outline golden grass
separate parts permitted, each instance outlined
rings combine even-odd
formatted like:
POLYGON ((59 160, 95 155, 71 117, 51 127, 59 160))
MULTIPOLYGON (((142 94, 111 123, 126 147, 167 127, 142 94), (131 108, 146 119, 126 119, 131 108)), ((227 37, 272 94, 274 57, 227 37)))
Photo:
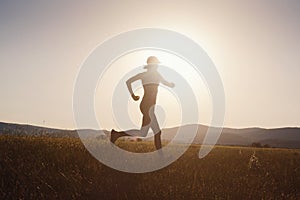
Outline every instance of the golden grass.
MULTIPOLYGON (((116 171, 100 163, 89 154, 79 139, 68 138, 27 137, 5 136, 0 136, 0 170, 1 176, 0 185, 0 199, 300 199, 300 151, 285 149, 262 149, 247 147, 230 147, 216 146, 209 155, 202 159, 197 157, 200 146, 194 145, 180 158, 169 166, 156 172, 141 174, 133 174, 116 171), (256 167, 249 168, 249 160, 254 151, 259 163, 256 167)), ((154 150, 152 143, 146 142, 118 142, 120 147, 133 151, 149 151, 154 150)))

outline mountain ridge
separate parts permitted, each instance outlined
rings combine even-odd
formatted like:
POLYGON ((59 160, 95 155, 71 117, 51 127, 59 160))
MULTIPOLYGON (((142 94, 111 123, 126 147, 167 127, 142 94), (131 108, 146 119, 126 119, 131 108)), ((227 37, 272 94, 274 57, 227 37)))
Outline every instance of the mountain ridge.
MULTIPOLYGON (((260 143, 263 145, 268 145, 272 147, 291 148, 300 148, 300 128, 296 127, 267 128, 252 127, 246 128, 231 128, 223 127, 220 137, 216 143, 220 145, 227 145, 248 146, 254 143, 260 143)), ((109 131, 105 130, 85 129, 65 129, 53 128, 24 124, 0 122, 0 135, 4 134, 13 135, 41 136, 56 137, 79 137, 77 131, 80 131, 81 136, 100 138, 101 139, 109 137, 109 131)), ((174 138, 179 129, 184 133, 188 134, 193 131, 197 130, 197 134, 192 143, 199 144, 204 144, 204 138, 209 127, 213 131, 220 128, 207 126, 200 124, 188 124, 186 125, 163 129, 162 139, 169 141, 174 138)), ((177 142, 182 142, 183 138, 177 138, 177 142)), ((150 139, 149 136, 146 140, 150 139)))

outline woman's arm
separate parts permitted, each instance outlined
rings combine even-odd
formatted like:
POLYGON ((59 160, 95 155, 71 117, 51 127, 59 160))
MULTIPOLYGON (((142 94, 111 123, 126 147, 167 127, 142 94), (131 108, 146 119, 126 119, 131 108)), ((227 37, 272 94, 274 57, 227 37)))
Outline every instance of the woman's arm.
POLYGON ((162 85, 163 84, 167 86, 172 88, 176 86, 175 85, 173 82, 169 82, 165 80, 161 75, 160 77, 162 85))
POLYGON ((131 84, 136 81, 140 79, 141 79, 142 74, 140 74, 142 73, 138 74, 132 77, 126 81, 127 86, 128 90, 130 93, 130 94, 135 101, 139 100, 139 96, 136 96, 133 91, 132 89, 132 85, 131 84))

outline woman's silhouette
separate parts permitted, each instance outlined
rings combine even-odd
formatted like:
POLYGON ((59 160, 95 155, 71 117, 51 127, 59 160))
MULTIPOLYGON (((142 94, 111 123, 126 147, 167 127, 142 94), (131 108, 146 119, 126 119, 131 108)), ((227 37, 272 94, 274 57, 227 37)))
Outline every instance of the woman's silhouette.
POLYGON ((111 142, 114 143, 119 138, 125 136, 139 136, 146 137, 150 127, 154 133, 154 142, 157 149, 161 149, 161 132, 154 110, 156 102, 157 95, 158 89, 159 84, 161 83, 169 87, 175 87, 174 83, 169 82, 165 80, 157 70, 159 61, 155 56, 150 56, 147 60, 147 64, 144 68, 148 71, 137 74, 126 81, 127 86, 132 98, 136 101, 138 101, 140 97, 135 95, 132 89, 131 83, 138 80, 142 81, 144 91, 144 95, 142 100, 140 104, 140 109, 143 115, 142 126, 140 130, 133 130, 123 131, 119 132, 112 129, 111 134, 111 142))

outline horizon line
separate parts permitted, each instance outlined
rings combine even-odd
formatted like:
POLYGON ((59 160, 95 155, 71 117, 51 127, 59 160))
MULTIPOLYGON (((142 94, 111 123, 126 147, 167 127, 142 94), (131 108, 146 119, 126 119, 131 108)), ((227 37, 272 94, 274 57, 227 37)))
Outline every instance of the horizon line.
MULTIPOLYGON (((300 126, 290 126, 272 127, 261 127, 257 126, 241 127, 229 127, 225 126, 221 127, 216 127, 205 124, 198 123, 192 123, 190 124, 176 125, 172 127, 166 127, 162 128, 162 130, 165 129, 175 128, 184 126, 193 125, 198 125, 215 128, 230 129, 265 129, 265 130, 291 128, 299 128, 300 130, 300 126)), ((0 121, 0 123, 12 124, 17 125, 25 125, 38 127, 43 128, 54 129, 70 131, 85 130, 91 130, 100 131, 100 130, 104 131, 104 130, 108 131, 110 130, 104 129, 85 128, 66 128, 50 126, 40 125, 42 124, 36 124, 32 123, 32 124, 20 122, 16 122, 0 121)))

